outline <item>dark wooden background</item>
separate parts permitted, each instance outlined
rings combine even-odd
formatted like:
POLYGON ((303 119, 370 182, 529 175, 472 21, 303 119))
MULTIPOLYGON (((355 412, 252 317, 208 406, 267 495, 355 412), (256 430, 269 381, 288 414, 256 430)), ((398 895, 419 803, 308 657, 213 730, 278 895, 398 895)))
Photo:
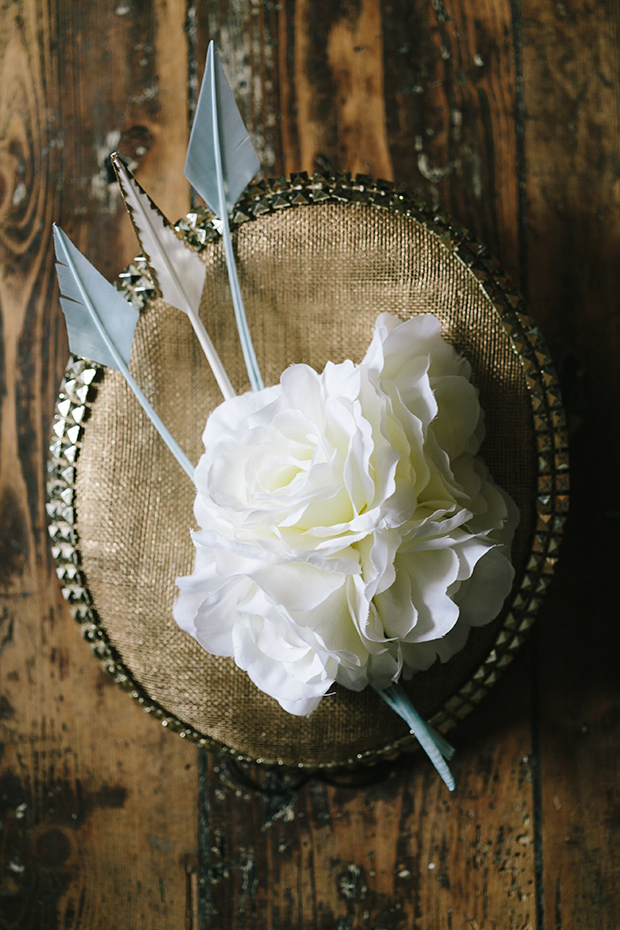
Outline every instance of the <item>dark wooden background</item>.
POLYGON ((620 460, 618 375, 620 270, 620 9, 617 0, 235 0, 6 0, 0 10, 0 316, 3 351, 0 379, 0 618, 2 758, 0 772, 0 927, 4 930, 207 930, 358 930, 613 930, 620 926, 618 745, 620 736, 618 566, 620 460), (47 543, 44 474, 53 403, 68 351, 54 282, 51 225, 56 220, 103 273, 112 279, 134 254, 134 239, 105 160, 115 147, 135 164, 138 178, 170 217, 179 218, 191 205, 183 168, 190 116, 210 37, 215 39, 268 175, 327 166, 391 178, 455 215, 494 251, 523 290, 561 373, 572 433, 573 509, 559 571, 534 636, 495 691, 455 735, 457 792, 451 796, 424 762, 401 767, 379 784, 356 789, 310 780, 298 790, 265 795, 240 787, 229 770, 157 725, 99 669, 60 595, 47 543))

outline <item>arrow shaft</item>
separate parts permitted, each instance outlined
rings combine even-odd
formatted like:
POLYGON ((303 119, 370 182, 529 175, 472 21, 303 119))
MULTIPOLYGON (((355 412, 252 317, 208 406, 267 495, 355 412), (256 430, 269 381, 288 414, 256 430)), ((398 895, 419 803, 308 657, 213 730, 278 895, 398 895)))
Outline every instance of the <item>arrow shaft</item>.
POLYGON ((374 688, 382 698, 410 727, 421 747, 426 753, 449 790, 453 791, 455 787, 454 779, 446 763, 445 758, 451 758, 454 753, 453 747, 418 714, 400 684, 394 683, 386 689, 374 688))
POLYGON ((216 78, 215 71, 215 55, 211 59, 211 70, 210 77, 211 81, 214 149, 217 183, 219 198, 219 213, 223 225, 222 229, 225 255, 232 298, 245 364, 252 389, 256 391, 263 389, 263 384, 247 322, 240 289, 230 233, 224 183, 223 169, 219 133, 216 78))
POLYGON ((65 261, 71 270, 84 305, 87 309, 103 341, 114 359, 116 365, 123 375, 143 409, 162 438, 190 479, 194 481, 194 468, 190 461, 171 434, 142 391, 129 371, 127 364, 109 335, 98 314, 67 250, 63 248, 65 261))

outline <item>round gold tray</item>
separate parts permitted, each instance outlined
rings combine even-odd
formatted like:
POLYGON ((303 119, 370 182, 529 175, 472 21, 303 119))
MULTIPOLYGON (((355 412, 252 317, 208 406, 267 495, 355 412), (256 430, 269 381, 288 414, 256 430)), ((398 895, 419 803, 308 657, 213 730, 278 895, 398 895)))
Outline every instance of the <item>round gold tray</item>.
MULTIPOLYGON (((415 203, 392 185, 363 177, 304 175, 252 185, 236 207, 233 222, 238 271, 250 328, 265 384, 275 384, 288 364, 304 362, 321 371, 328 360, 362 359, 378 312, 389 311, 403 318, 430 311, 440 319, 445 337, 470 360, 485 416, 487 437, 481 452, 496 481, 515 499, 522 517, 512 550, 517 580, 501 614, 492 624, 472 631, 465 648, 446 665, 437 664, 405 686, 419 712, 446 733, 485 696, 524 640, 552 574, 568 505, 568 456, 560 394, 553 367, 539 333, 526 316, 512 284, 484 248, 446 218, 415 203)), ((192 572, 193 487, 145 417, 119 373, 75 357, 70 360, 58 399, 49 467, 48 506, 53 549, 64 594, 93 649, 113 678, 166 726, 194 741, 238 758, 312 768, 347 766, 398 752, 414 742, 405 725, 370 688, 359 694, 338 687, 309 719, 292 717, 256 688, 232 660, 211 656, 174 624, 175 577, 192 572)), ((158 298, 140 258, 120 276, 120 290, 140 311, 132 352, 132 373, 191 460, 198 461, 206 418, 222 398, 185 317, 158 298)), ((188 247, 197 250, 208 264, 201 315, 237 391, 248 389, 234 321, 221 240, 206 213, 198 211, 177 225, 188 247)))

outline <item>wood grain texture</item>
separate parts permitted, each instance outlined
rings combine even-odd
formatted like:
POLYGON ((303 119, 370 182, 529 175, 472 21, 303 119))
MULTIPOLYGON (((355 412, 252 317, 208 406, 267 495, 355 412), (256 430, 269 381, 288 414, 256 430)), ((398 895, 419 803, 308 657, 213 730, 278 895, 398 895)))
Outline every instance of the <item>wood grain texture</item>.
POLYGON ((497 704, 482 707, 475 726, 466 726, 457 741, 458 753, 453 769, 459 787, 451 796, 425 759, 415 756, 382 773, 377 784, 352 787, 330 785, 315 777, 293 792, 279 774, 248 773, 260 780, 266 795, 246 791, 226 764, 212 760, 204 774, 208 812, 203 828, 204 897, 202 901, 204 925, 215 930, 249 927, 258 930, 323 930, 369 926, 401 930, 490 927, 533 928, 535 907, 534 829, 528 713, 522 682, 528 666, 521 662, 499 686, 497 704))
POLYGON ((402 183, 417 196, 454 214, 497 254, 515 276, 518 256, 516 215, 518 202, 517 151, 517 80, 511 9, 509 0, 485 0, 477 3, 423 4, 402 0, 332 3, 327 0, 282 0, 275 13, 271 5, 237 5, 219 0, 196 10, 197 58, 201 68, 209 38, 216 41, 267 174, 326 168, 365 173, 402 183), (272 108, 279 103, 275 125, 272 108))
POLYGON ((618 642, 615 596, 618 514, 613 490, 620 463, 618 352, 620 10, 616 0, 537 3, 532 0, 283 0, 272 2, 149 0, 144 3, 25 0, 0 12, 0 497, 0 639, 2 756, 0 760, 0 929, 9 930, 197 929, 424 930, 610 930, 619 924, 617 844, 620 832, 618 642), (54 283, 50 223, 58 220, 109 279, 134 255, 135 241, 109 173, 108 153, 118 147, 161 208, 173 219, 187 209, 190 194, 182 173, 191 110, 210 38, 215 39, 267 175, 334 167, 392 178, 465 224, 492 249, 526 292, 561 371, 573 436, 573 512, 560 569, 534 640, 487 701, 455 734, 457 793, 449 796, 423 758, 407 760, 381 781, 352 788, 312 779, 293 789, 282 773, 252 771, 263 792, 242 785, 229 767, 164 732, 99 670, 62 602, 46 542, 44 471, 52 408, 67 349, 54 283))
MULTIPOLYGON (((195 872, 197 775, 196 750, 166 733, 114 686, 94 661, 62 599, 47 545, 44 474, 54 398, 66 357, 66 343, 55 289, 51 221, 62 223, 104 270, 117 270, 132 253, 118 245, 126 225, 120 204, 108 191, 105 160, 111 140, 101 134, 106 123, 116 135, 114 146, 133 136, 136 125, 149 127, 151 152, 157 153, 157 136, 166 137, 166 158, 171 145, 160 119, 177 129, 178 113, 147 94, 148 105, 126 100, 128 88, 141 88, 140 61, 131 66, 136 38, 148 28, 166 35, 166 58, 173 52, 170 22, 160 23, 166 5, 145 9, 139 17, 116 13, 113 4, 63 4, 58 8, 32 0, 3 10, 0 35, 2 102, 0 112, 0 168, 2 203, 0 299, 3 341, 0 480, 3 525, 0 540, 0 585, 3 608, 0 621, 2 671, 0 801, 2 812, 0 924, 3 928, 87 928, 120 926, 151 928, 192 925, 191 874, 195 872), (125 100, 129 122, 118 117, 125 100)), ((187 126, 185 121, 173 155, 182 159, 187 126)), ((183 19, 177 23, 177 42, 183 43, 183 19)), ((186 185, 178 208, 184 209, 188 197, 186 185)), ((160 73, 156 58, 151 73, 160 73)), ((180 63, 187 61, 181 45, 180 63)))
POLYGON ((620 88, 618 82, 620 9, 617 3, 524 4, 522 25, 524 74, 529 292, 532 310, 548 337, 564 373, 565 393, 573 432, 572 478, 573 502, 569 533, 559 576, 538 634, 538 698, 541 789, 541 918, 557 930, 576 930, 587 925, 610 930, 620 922, 617 848, 620 805, 618 750, 620 742, 620 699, 618 688, 620 641, 616 590, 619 514, 613 491, 620 467, 620 314, 620 178, 620 88))
MULTIPOLYGON (((512 679, 521 706, 512 719, 504 702, 492 723, 481 715, 470 734, 473 745, 461 744, 456 767, 459 791, 453 800, 418 758, 410 769, 377 788, 339 790, 317 781, 271 802, 238 792, 226 784, 226 768, 213 763, 206 771, 204 787, 208 816, 204 822, 202 853, 204 876, 203 921, 213 928, 356 928, 366 924, 391 930, 413 928, 534 927, 536 921, 534 819, 528 665, 523 663, 512 679)), ((233 88, 252 83, 246 68, 259 59, 246 39, 245 71, 238 68, 242 36, 270 35, 279 45, 275 71, 270 73, 268 86, 280 94, 284 162, 276 168, 285 171, 334 167, 392 178, 460 217, 517 272, 519 265, 518 245, 517 74, 510 4, 501 2, 444 4, 362 3, 281 3, 276 26, 261 7, 251 7, 250 19, 239 22, 236 9, 225 3, 211 5, 208 21, 197 20, 198 60, 209 38, 217 39, 233 88)), ((244 115, 250 124, 263 109, 249 102, 244 115)))
POLYGON ((217 45, 227 77, 258 154, 264 176, 272 177, 283 173, 287 140, 282 130, 281 103, 285 90, 280 83, 278 65, 278 32, 279 12, 278 5, 269 3, 247 3, 236 0, 216 0, 207 4, 196 4, 192 17, 193 61, 196 91, 202 80, 209 41, 213 40, 217 45))

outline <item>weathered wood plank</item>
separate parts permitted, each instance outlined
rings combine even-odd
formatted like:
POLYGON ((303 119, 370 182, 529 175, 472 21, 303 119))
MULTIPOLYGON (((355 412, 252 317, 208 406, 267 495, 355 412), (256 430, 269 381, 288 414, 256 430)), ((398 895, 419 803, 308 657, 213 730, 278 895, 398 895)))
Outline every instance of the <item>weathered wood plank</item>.
POLYGON ((211 40, 215 42, 220 53, 226 73, 244 120, 252 136, 264 176, 273 177, 284 173, 289 142, 282 130, 281 99, 286 90, 282 85, 278 68, 278 7, 274 4, 235 3, 230 0, 218 0, 196 7, 193 28, 196 68, 196 90, 202 80, 208 45, 211 40))
POLYGON ((613 857, 618 831, 615 591, 616 514, 612 485, 618 470, 618 328, 618 8, 610 3, 541 5, 506 0, 403 2, 241 4, 221 1, 196 6, 194 25, 180 2, 86 4, 28 1, 3 12, 0 33, 3 90, 0 105, 0 314, 4 352, 0 375, 0 554, 3 759, 1 765, 3 925, 13 927, 197 926, 199 896, 202 924, 217 927, 402 927, 477 928, 614 927, 618 924, 617 867, 613 857), (141 181, 171 217, 184 212, 188 199, 182 169, 187 132, 188 30, 202 71, 207 38, 215 37, 268 174, 331 166, 388 175, 463 220, 529 288, 532 308, 563 367, 574 427, 585 419, 573 455, 577 505, 559 574, 537 641, 539 760, 530 739, 529 666, 523 660, 456 738, 458 794, 449 798, 421 762, 379 785, 355 790, 310 783, 297 794, 264 799, 224 783, 212 759, 205 771, 201 835, 204 887, 200 895, 194 845, 197 772, 194 749, 162 732, 99 672, 62 604, 45 542, 43 468, 53 400, 66 349, 54 292, 49 225, 56 218, 111 278, 136 248, 108 179, 105 157, 114 146, 134 161, 141 181), (525 151, 519 121, 526 114, 525 151))
POLYGON ((620 406, 618 305, 620 301, 620 184, 617 173, 620 155, 619 10, 617 3, 542 5, 523 3, 523 47, 526 132, 529 291, 532 308, 563 366, 565 394, 573 430, 571 521, 558 576, 538 638, 539 720, 541 763, 541 847, 546 925, 562 930, 591 926, 607 930, 620 922, 620 885, 617 856, 620 801, 618 758, 620 750, 620 707, 617 670, 620 653, 616 597, 618 511, 613 491, 620 463, 620 406))
POLYGON ((475 3, 411 3, 406 0, 364 0, 360 3, 282 2, 275 15, 272 7, 252 4, 240 8, 223 0, 196 12, 196 46, 200 75, 209 38, 217 42, 231 82, 255 141, 266 175, 329 167, 395 180, 427 202, 439 205, 478 235, 516 277, 518 252, 516 215, 518 207, 517 147, 517 81, 511 4, 502 0, 475 3))
POLYGON ((399 2, 382 3, 383 14, 386 115, 394 177, 426 202, 440 206, 477 235, 495 254, 511 274, 516 275, 518 222, 517 109, 517 63, 514 42, 511 3, 494 0, 476 3, 436 2, 429 4, 399 2))
POLYGON ((60 83, 62 112, 54 116, 62 122, 62 200, 71 203, 67 232, 90 257, 101 251, 100 270, 112 278, 136 253, 136 242, 130 223, 124 221, 122 203, 108 156, 115 148, 125 157, 145 188, 171 220, 184 215, 189 207, 189 185, 182 174, 188 137, 188 51, 185 2, 178 0, 171 4, 156 0, 134 11, 130 3, 111 1, 91 9, 89 5, 59 3, 59 45, 56 63, 60 83), (109 240, 110 246, 102 250, 100 242, 109 240))
MULTIPOLYGON (((202 852, 206 866, 203 904, 204 922, 211 930, 236 930, 250 925, 254 930, 327 930, 334 927, 376 926, 391 930, 419 930, 431 926, 440 930, 482 927, 533 928, 535 908, 534 841, 528 702, 524 698, 523 677, 528 675, 528 664, 522 661, 498 687, 497 701, 486 703, 457 739, 458 757, 453 767, 459 788, 450 796, 424 758, 407 759, 374 785, 336 788, 314 777, 297 791, 260 795, 244 789, 233 777, 227 764, 211 760, 206 776, 210 805, 202 852)), ((283 785, 282 776, 253 772, 268 793, 283 785)))
POLYGON ((47 546, 44 475, 54 397, 66 356, 66 343, 54 282, 51 222, 59 221, 104 272, 116 274, 134 250, 120 205, 107 186, 105 156, 113 145, 147 165, 155 165, 163 207, 182 213, 188 200, 187 185, 166 185, 158 166, 160 156, 181 165, 187 132, 184 21, 184 5, 155 3, 134 14, 122 4, 46 4, 30 0, 3 12, 0 31, 2 102, 0 106, 1 247, 0 301, 3 341, 0 478, 2 529, 0 541, 2 701, 1 707, 3 751, 0 774, 2 821, 0 924, 10 928, 160 927, 192 925, 196 820, 197 772, 195 749, 166 733, 100 671, 62 599, 47 546), (165 74, 170 94, 159 101, 157 78, 165 74), (145 38, 148 49, 135 48, 145 38))
MULTIPOLYGON (((534 928, 535 917, 534 801, 532 787, 528 664, 522 663, 497 693, 497 699, 464 728, 455 770, 460 787, 452 798, 420 759, 379 786, 360 789, 331 788, 318 780, 278 799, 257 797, 227 784, 226 767, 212 761, 205 771, 205 803, 209 813, 203 823, 202 850, 204 874, 203 920, 211 928, 356 928, 366 924, 386 928, 534 928)), ((244 115, 261 140, 259 121, 273 96, 279 96, 281 140, 270 149, 283 155, 266 161, 266 172, 333 167, 394 178, 425 199, 455 214, 495 250, 515 274, 519 266, 517 65, 510 3, 499 2, 469 3, 307 3, 281 2, 275 23, 263 6, 211 3, 204 19, 197 10, 197 57, 202 60, 209 37, 217 40, 232 86, 245 102, 244 115), (274 62, 267 80, 259 62, 274 62)))

